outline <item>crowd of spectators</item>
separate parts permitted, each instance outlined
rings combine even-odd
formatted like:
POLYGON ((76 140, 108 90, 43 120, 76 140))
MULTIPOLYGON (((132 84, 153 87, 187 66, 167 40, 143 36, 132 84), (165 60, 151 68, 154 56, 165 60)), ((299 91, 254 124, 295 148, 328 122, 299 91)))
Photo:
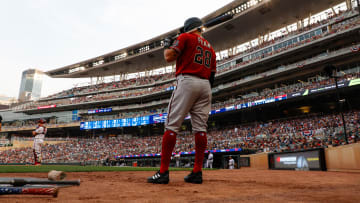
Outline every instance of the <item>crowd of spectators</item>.
MULTIPOLYGON (((235 69, 260 60, 290 49, 309 43, 324 37, 338 33, 338 32, 346 30, 356 26, 360 25, 360 17, 357 16, 352 18, 339 22, 335 24, 327 31, 319 35, 315 35, 312 37, 302 41, 297 41, 296 43, 292 43, 279 49, 264 53, 255 57, 251 57, 249 60, 245 60, 235 65, 229 66, 224 66, 223 68, 217 69, 217 73, 227 72, 227 71, 235 69)), ((231 59, 238 58, 237 56, 244 56, 249 53, 255 52, 260 49, 269 45, 274 44, 280 41, 285 41, 293 36, 291 35, 289 36, 282 36, 275 40, 269 41, 257 46, 231 57, 231 59)), ((317 23, 310 26, 304 30, 309 30, 315 28, 323 23, 317 23)), ((295 32, 298 34, 298 31, 295 32)))
MULTIPOLYGON (((263 40, 262 42, 255 46, 251 46, 251 44, 249 44, 249 48, 241 52, 239 52, 234 55, 230 56, 225 59, 218 61, 220 63, 225 63, 229 61, 238 56, 244 55, 257 51, 270 45, 272 45, 281 41, 284 41, 292 37, 297 35, 308 31, 320 26, 327 24, 332 24, 334 19, 341 19, 349 17, 351 15, 357 13, 353 10, 349 11, 340 11, 337 13, 332 13, 327 16, 329 18, 318 21, 317 21, 306 26, 299 27, 298 29, 289 31, 288 29, 283 31, 279 36, 274 37, 270 40, 263 40)), ((265 36, 268 37, 270 36, 265 36)))
MULTIPOLYGON (((258 152, 275 152, 290 151, 313 148, 336 146, 346 144, 344 137, 343 124, 341 117, 337 114, 324 115, 315 114, 294 118, 289 118, 264 122, 257 122, 210 129, 208 133, 208 150, 240 148, 254 149, 258 152)), ((42 150, 43 162, 72 162, 95 161, 102 161, 109 157, 113 157, 123 155, 134 155, 160 153, 162 136, 160 135, 145 136, 141 135, 119 135, 116 137, 97 137, 92 139, 76 138, 61 138, 62 143, 54 144, 44 144, 42 150)), ((32 163, 32 148, 28 147, 26 148, 15 148, 0 152, 0 163, 32 163)), ((360 141, 360 110, 345 112, 345 120, 347 127, 347 143, 354 143, 360 141)), ((194 137, 189 131, 183 131, 177 137, 177 142, 174 152, 189 152, 195 150, 194 137)))
MULTIPOLYGON (((329 85, 335 85, 335 78, 330 78, 326 76, 319 76, 315 79, 317 80, 300 81, 296 83, 289 85, 284 85, 280 87, 272 89, 268 88, 264 89, 260 92, 252 92, 243 96, 229 99, 225 101, 212 104, 212 109, 216 109, 223 108, 230 105, 234 105, 251 102, 255 101, 274 97, 303 91, 307 89, 311 89, 329 85)), ((354 79, 360 78, 360 72, 358 68, 354 72, 350 73, 346 73, 342 75, 342 76, 338 78, 338 83, 348 81, 354 79)))
POLYGON ((138 89, 127 90, 119 91, 115 91, 96 94, 80 96, 68 98, 64 98, 52 101, 41 101, 29 103, 25 105, 26 109, 32 109, 40 106, 44 106, 56 104, 58 106, 65 105, 78 104, 88 102, 101 101, 105 100, 118 99, 140 96, 146 94, 152 94, 163 91, 167 91, 172 90, 175 85, 175 81, 172 81, 172 82, 160 85, 149 87, 138 89))
MULTIPOLYGON (((313 148, 335 146, 346 144, 344 137, 343 123, 339 115, 331 114, 333 115, 310 115, 300 118, 277 120, 266 122, 258 122, 247 125, 234 126, 234 127, 221 130, 210 131, 209 135, 210 139, 210 148, 216 148, 220 147, 224 149, 237 148, 245 148, 254 149, 260 152, 275 152, 290 151, 313 148)), ((360 111, 352 111, 345 114, 345 120, 347 127, 348 143, 354 143, 360 141, 359 131, 360 129, 360 111)))
POLYGON ((153 84, 154 85, 157 83, 169 80, 169 78, 174 78, 174 73, 172 72, 173 73, 168 73, 156 75, 147 76, 134 78, 127 80, 114 81, 109 83, 102 83, 94 85, 87 86, 75 87, 71 89, 62 91, 62 92, 54 94, 42 99, 43 100, 47 100, 57 98, 64 98, 91 93, 101 92, 105 91, 109 91, 117 89, 121 89, 141 86, 144 85, 149 85, 153 84))
MULTIPOLYGON (((259 100, 271 98, 282 95, 303 91, 307 89, 317 88, 323 86, 335 84, 334 78, 330 78, 326 76, 317 76, 316 79, 304 81, 300 81, 296 83, 292 84, 282 85, 279 87, 271 89, 269 88, 264 89, 258 92, 252 92, 241 96, 235 97, 230 98, 224 101, 218 101, 212 104, 212 110, 223 108, 234 105, 242 104, 259 100)), ((109 115, 105 116, 93 115, 94 114, 84 115, 81 119, 81 121, 102 120, 120 119, 123 118, 137 117, 155 114, 166 113, 167 111, 167 107, 163 107, 153 108, 150 110, 146 110, 142 109, 138 110, 134 110, 122 111, 116 114, 109 115)), ((338 79, 339 83, 350 80, 360 78, 360 67, 355 67, 355 68, 347 70, 347 73, 343 72, 339 72, 336 74, 341 75, 338 79)), ((19 121, 7 122, 3 123, 3 128, 5 129, 8 127, 14 127, 35 126, 37 121, 36 118, 35 120, 19 121)), ((54 118, 49 119, 49 124, 56 124, 56 119, 54 118)), ((236 83, 237 81, 233 82, 236 83)))
MULTIPOLYGON (((152 93, 157 91, 161 91, 174 85, 174 81, 167 84, 157 85, 156 84, 163 81, 174 79, 174 73, 166 73, 166 74, 135 78, 130 80, 125 80, 75 88, 52 95, 39 101, 26 104, 18 107, 24 109, 31 109, 40 106, 53 105, 51 104, 61 105, 65 105, 96 101, 135 96, 152 93), (154 83, 154 87, 143 88, 132 90, 126 90, 126 88, 133 87, 138 87, 142 85, 148 85, 154 83), (53 101, 45 101, 52 98, 61 98, 53 101), (86 95, 89 93, 94 93, 90 95, 86 95), (112 89, 115 92, 111 92, 112 89)), ((351 11, 341 12, 332 16, 328 19, 314 23, 302 28, 298 29, 295 31, 287 32, 278 37, 260 44, 234 56, 232 58, 243 54, 255 52, 262 48, 278 42, 287 40, 292 36, 302 33, 324 24, 331 22, 335 23, 330 30, 319 35, 313 36, 312 38, 289 45, 276 50, 237 64, 235 65, 224 68, 218 70, 219 73, 235 69, 261 59, 303 44, 308 43, 317 39, 355 26, 360 24, 360 17, 355 17, 347 19, 345 18, 350 14, 354 14, 354 10, 351 11)))
MULTIPOLYGON (((268 88, 264 89, 259 92, 253 92, 242 96, 230 98, 225 101, 218 101, 212 104, 212 110, 223 108, 229 106, 241 104, 274 97, 291 93, 297 92, 328 85, 335 84, 334 78, 330 78, 326 76, 318 76, 316 80, 309 80, 305 82, 303 81, 294 84, 288 85, 284 85, 280 87, 272 89, 268 88)), ((82 119, 83 121, 98 120, 107 120, 124 118, 144 116, 153 114, 166 113, 167 111, 167 107, 160 108, 149 110, 140 110, 136 111, 122 112, 116 115, 108 116, 103 117, 99 116, 95 118, 93 115, 86 116, 82 119)), ((353 73, 347 73, 338 78, 339 83, 350 80, 360 78, 360 69, 356 69, 353 73)))

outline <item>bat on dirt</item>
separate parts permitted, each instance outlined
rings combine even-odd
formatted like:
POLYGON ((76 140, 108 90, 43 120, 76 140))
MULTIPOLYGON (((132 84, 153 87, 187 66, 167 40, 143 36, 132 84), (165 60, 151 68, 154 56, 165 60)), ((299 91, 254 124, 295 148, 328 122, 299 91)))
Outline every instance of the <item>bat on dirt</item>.
POLYGON ((0 180, 0 184, 9 184, 16 187, 21 186, 28 185, 26 184, 47 185, 51 184, 54 185, 80 185, 80 180, 74 180, 58 181, 54 181, 43 179, 28 179, 18 178, 14 178, 12 179, 0 180))
POLYGON ((45 188, 39 187, 0 187, 0 195, 4 195, 21 194, 42 195, 52 195, 53 197, 57 197, 59 189, 56 187, 43 187, 45 188))
MULTIPOLYGON (((233 18, 233 15, 231 14, 224 14, 226 15, 219 16, 208 21, 203 24, 202 27, 209 28, 222 23, 227 21, 233 18)), ((185 33, 184 32, 182 27, 179 31, 179 33, 173 36, 171 36, 172 39, 176 39, 181 33, 185 33)), ((194 30, 191 30, 187 32, 191 32, 194 30)))

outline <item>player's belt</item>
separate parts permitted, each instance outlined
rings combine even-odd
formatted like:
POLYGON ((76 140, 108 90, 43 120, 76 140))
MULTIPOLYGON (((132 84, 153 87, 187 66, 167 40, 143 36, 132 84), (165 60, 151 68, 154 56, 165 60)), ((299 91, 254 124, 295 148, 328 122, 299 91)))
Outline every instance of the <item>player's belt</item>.
POLYGON ((201 77, 200 76, 188 73, 182 73, 177 76, 188 76, 195 77, 200 79, 204 79, 209 80, 207 78, 201 77))

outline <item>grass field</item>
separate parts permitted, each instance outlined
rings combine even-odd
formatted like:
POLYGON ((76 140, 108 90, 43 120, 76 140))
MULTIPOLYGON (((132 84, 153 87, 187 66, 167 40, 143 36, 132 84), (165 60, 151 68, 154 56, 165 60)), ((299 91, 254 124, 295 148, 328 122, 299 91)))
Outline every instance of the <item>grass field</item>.
MULTIPOLYGON (((30 166, 24 165, 3 165, 5 166, 0 166, 0 173, 24 173, 45 172, 49 172, 50 170, 54 170, 68 172, 87 172, 108 171, 154 171, 159 170, 159 168, 153 167, 120 167, 98 166, 84 166, 62 165, 48 165, 34 166, 28 165, 30 166)), ((173 171, 188 171, 192 169, 190 168, 171 168, 168 170, 173 171)))

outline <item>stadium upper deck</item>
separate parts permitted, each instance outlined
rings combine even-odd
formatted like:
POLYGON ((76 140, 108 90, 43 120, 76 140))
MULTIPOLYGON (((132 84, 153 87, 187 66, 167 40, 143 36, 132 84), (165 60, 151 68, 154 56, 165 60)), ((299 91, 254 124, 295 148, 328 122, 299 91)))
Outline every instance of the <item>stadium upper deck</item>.
MULTIPOLYGON (((235 104, 266 99, 285 94, 291 95, 295 92, 321 88, 320 85, 328 85, 334 83, 303 85, 305 84, 292 84, 298 80, 309 81, 308 78, 321 76, 322 67, 329 62, 333 62, 337 65, 345 65, 342 70, 352 75, 347 80, 357 80, 358 76, 359 58, 353 55, 358 54, 359 47, 358 32, 360 28, 359 14, 353 10, 343 11, 337 11, 329 18, 319 22, 314 21, 303 29, 295 30, 285 33, 272 40, 259 44, 218 62, 217 86, 213 89, 214 103, 214 110, 226 104, 233 104, 232 99, 240 100, 235 104), (276 87, 283 84, 301 86, 296 88, 278 91, 276 87), (246 94, 250 95, 255 92, 261 93, 256 97, 247 98, 246 94), (264 88, 272 88, 273 92, 269 94, 264 88), (347 72, 346 70, 354 68, 355 71, 347 72), (266 49, 272 52, 262 52, 266 49), (357 49, 354 53, 353 47, 357 49), (286 82, 291 79, 291 83, 286 82)), ((175 79, 172 72, 167 75, 158 75, 155 79, 153 75, 142 78, 136 78, 140 81, 125 80, 115 81, 109 85, 105 83, 101 84, 68 90, 47 98, 20 106, 15 111, 3 116, 10 122, 14 121, 15 126, 24 126, 22 120, 35 119, 41 117, 55 120, 53 126, 47 126, 57 128, 76 127, 80 125, 76 118, 80 118, 85 121, 102 120, 107 119, 106 116, 114 118, 134 117, 138 115, 137 111, 144 111, 145 115, 166 112, 165 106, 171 93, 171 84, 175 79), (112 108, 112 112, 95 116, 87 115, 89 109, 108 108, 112 108), (55 104, 57 108, 50 108, 55 104)), ((23 129, 16 128, 15 131, 33 129, 31 122, 28 127, 23 129)), ((6 127, 7 132, 15 130, 6 127)))
MULTIPOLYGON (((205 31, 204 35, 211 43, 217 52, 230 48, 236 44, 240 44, 256 38, 267 33, 281 28, 291 23, 297 23, 300 19, 310 18, 309 13, 316 13, 339 4, 343 0, 319 0, 315 1, 309 0, 296 1, 278 0, 236 0, 201 19, 206 22, 216 17, 229 13, 234 15, 233 19, 219 25, 212 27, 205 31)), ((159 68, 167 65, 163 59, 162 47, 163 39, 168 36, 176 34, 179 29, 175 29, 161 35, 140 43, 109 53, 70 65, 47 72, 50 77, 59 78, 69 78, 92 77, 116 75, 138 72, 146 70, 159 68)), ((348 9, 352 4, 352 0, 346 0, 348 9)))
MULTIPOLYGON (((321 71, 323 65, 333 58, 338 61, 337 65, 354 61, 356 52, 351 51, 354 43, 358 44, 357 39, 357 32, 360 28, 358 14, 352 10, 338 15, 330 19, 312 25, 303 30, 281 36, 279 39, 266 43, 234 56, 228 60, 223 60, 219 62, 216 84, 220 87, 227 83, 242 79, 246 79, 248 84, 253 83, 264 86, 269 79, 272 85, 274 82, 274 70, 279 81, 290 79, 306 74, 315 74, 321 71), (313 56, 318 56, 322 61, 314 64, 308 62, 313 56), (344 48, 342 56, 330 56, 333 51, 342 49, 344 48), (298 63, 302 63, 303 69, 301 72, 296 67, 298 63), (285 68, 286 63, 288 65, 292 64, 295 68, 289 69, 285 68)), ((139 78, 139 83, 135 81, 118 81, 121 83, 106 83, 68 90, 48 98, 44 98, 38 101, 20 106, 17 109, 31 114, 36 113, 78 109, 99 106, 115 105, 115 103, 125 105, 142 102, 141 103, 153 101, 155 95, 157 99, 168 98, 173 85, 174 78, 172 73, 168 73, 165 77, 157 76, 158 80, 154 82, 152 77, 139 78), (51 105, 56 105, 57 109, 51 108, 42 108, 51 105)), ((243 84, 241 89, 234 87, 244 92, 245 85, 248 90, 259 88, 243 84)), ((227 94, 234 93, 226 91, 227 94)))

